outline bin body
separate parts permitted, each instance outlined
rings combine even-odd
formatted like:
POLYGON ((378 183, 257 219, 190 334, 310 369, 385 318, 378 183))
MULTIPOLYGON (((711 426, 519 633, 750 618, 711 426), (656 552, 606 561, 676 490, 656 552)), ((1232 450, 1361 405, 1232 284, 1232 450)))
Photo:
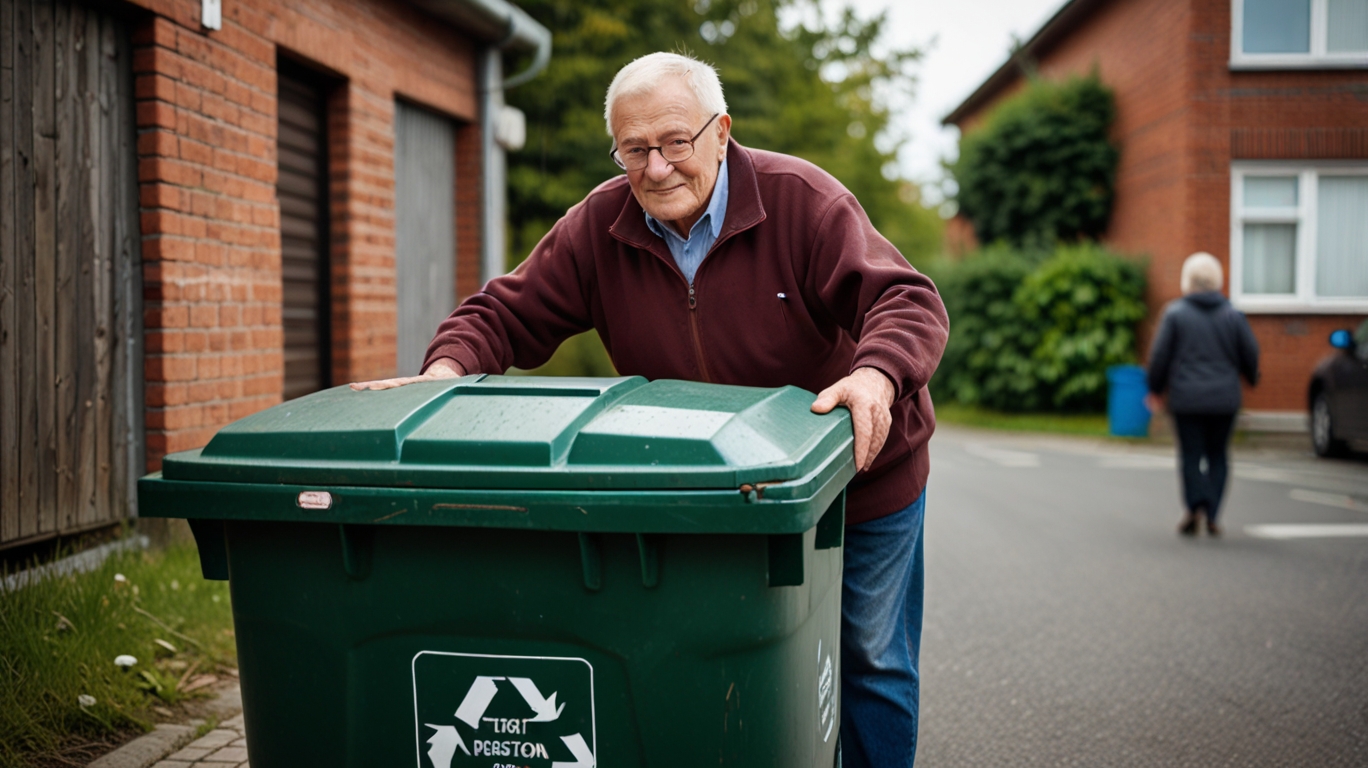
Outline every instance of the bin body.
POLYGON ((810 393, 628 379, 559 381, 476 376, 397 396, 330 390, 260 413, 224 430, 204 451, 177 455, 139 485, 143 515, 190 517, 207 577, 230 579, 251 764, 255 766, 636 766, 831 766, 839 727, 839 631, 844 485, 852 474, 849 416, 806 414, 810 393), (382 428, 360 443, 348 443, 367 423, 339 433, 339 408, 372 406, 365 419, 394 422, 391 460, 382 428))
POLYGON ((1106 373, 1108 381, 1108 420, 1110 433, 1115 436, 1126 437, 1147 437, 1151 414, 1144 402, 1148 389, 1145 369, 1135 365, 1119 365, 1108 368, 1106 373))

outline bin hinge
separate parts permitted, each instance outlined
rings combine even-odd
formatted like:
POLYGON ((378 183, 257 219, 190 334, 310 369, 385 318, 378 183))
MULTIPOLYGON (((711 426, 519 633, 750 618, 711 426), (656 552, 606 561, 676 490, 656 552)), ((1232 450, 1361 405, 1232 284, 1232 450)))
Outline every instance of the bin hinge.
POLYGON ((782 484, 786 481, 768 481, 766 482, 750 483, 742 484, 739 488, 740 493, 746 497, 747 502, 751 503, 764 498, 765 491, 768 487, 782 484))

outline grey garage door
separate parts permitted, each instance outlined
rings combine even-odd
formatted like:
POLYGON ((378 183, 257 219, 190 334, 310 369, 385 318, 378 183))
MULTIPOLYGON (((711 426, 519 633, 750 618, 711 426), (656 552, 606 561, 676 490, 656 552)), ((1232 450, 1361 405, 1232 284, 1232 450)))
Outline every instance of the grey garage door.
POLYGON ((449 119, 423 109, 400 102, 396 104, 396 270, 398 310, 397 364, 400 375, 416 375, 438 324, 455 308, 455 126, 449 119))
POLYGON ((278 72, 278 197, 280 205, 282 258, 282 318, 284 341, 284 399, 289 400, 327 387, 330 383, 330 318, 327 222, 327 149, 324 114, 324 83, 315 75, 283 58, 278 72))

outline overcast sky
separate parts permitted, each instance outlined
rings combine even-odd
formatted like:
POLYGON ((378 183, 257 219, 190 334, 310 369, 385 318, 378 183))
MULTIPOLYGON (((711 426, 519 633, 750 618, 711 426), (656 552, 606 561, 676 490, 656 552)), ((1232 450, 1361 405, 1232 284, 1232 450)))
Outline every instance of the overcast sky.
POLYGON ((899 105, 900 123, 911 138, 899 157, 904 176, 928 183, 940 177, 940 158, 954 156, 958 131, 940 127, 940 121, 1006 60, 1013 36, 1028 39, 1065 1, 1059 0, 823 0, 829 10, 852 4, 860 16, 869 17, 886 8, 889 12, 888 41, 897 46, 915 45, 927 50, 918 70, 920 81, 915 99, 911 105, 899 105))

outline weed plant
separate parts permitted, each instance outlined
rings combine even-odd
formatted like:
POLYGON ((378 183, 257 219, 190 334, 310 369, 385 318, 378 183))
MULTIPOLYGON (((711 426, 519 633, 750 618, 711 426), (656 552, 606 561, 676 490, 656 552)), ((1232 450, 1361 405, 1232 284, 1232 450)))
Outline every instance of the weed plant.
POLYGON ((181 544, 160 552, 129 552, 113 555, 92 572, 50 577, 11 591, 0 590, 0 766, 82 764, 74 760, 130 731, 147 731, 155 720, 175 715, 170 709, 188 697, 203 695, 211 673, 221 675, 236 665, 228 584, 203 580, 195 547, 181 544), (125 654, 137 660, 126 668, 116 665, 115 659, 125 654))

